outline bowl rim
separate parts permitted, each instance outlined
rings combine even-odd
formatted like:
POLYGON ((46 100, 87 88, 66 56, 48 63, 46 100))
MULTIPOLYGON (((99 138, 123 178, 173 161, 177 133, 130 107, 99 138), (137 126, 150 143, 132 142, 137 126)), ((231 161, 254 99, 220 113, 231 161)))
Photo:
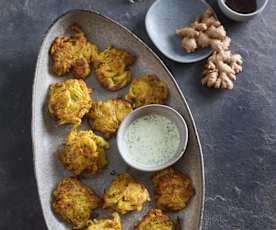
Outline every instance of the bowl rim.
MULTIPOLYGON (((170 55, 165 52, 161 49, 159 47, 154 40, 150 32, 149 31, 149 15, 155 5, 157 5, 160 0, 155 0, 149 8, 145 16, 145 26, 147 34, 152 42, 155 46, 163 55, 172 60, 179 63, 193 63, 201 61, 205 59, 210 56, 213 52, 213 50, 211 49, 205 54, 200 56, 196 58, 189 59, 181 58, 177 58, 172 55, 170 55)), ((214 10, 206 1, 202 0, 199 1, 207 7, 207 8, 211 8, 217 17, 217 16, 214 10)), ((185 52, 184 50, 183 52, 185 52)))
POLYGON ((248 17, 257 15, 262 12, 268 3, 269 0, 265 0, 261 7, 260 7, 255 11, 251 13, 240 13, 230 8, 225 2, 225 0, 219 0, 220 3, 221 1, 222 6, 231 13, 237 16, 244 17, 248 17))
MULTIPOLYGON (((189 137, 189 134, 188 127, 185 120, 181 114, 175 109, 171 107, 166 105, 156 104, 149 104, 151 105, 146 105, 141 107, 134 110, 128 114, 118 128, 116 140, 118 149, 121 156, 125 163, 135 169, 146 172, 152 172, 161 170, 173 165, 174 164, 183 156, 187 148, 188 141, 189 137), (153 110, 164 109, 174 113, 179 120, 180 120, 183 125, 184 129, 178 129, 179 132, 182 133, 185 138, 180 144, 182 143, 180 150, 177 154, 175 158, 159 166, 149 167, 145 167, 145 168, 137 165, 129 160, 126 153, 124 154, 122 149, 122 145, 123 141, 122 142, 123 135, 126 129, 127 128, 126 123, 131 123, 136 119, 130 119, 130 117, 133 117, 133 114, 141 112, 141 110, 145 110, 149 108, 152 108, 153 110)), ((150 113, 154 114, 154 111, 150 113)))

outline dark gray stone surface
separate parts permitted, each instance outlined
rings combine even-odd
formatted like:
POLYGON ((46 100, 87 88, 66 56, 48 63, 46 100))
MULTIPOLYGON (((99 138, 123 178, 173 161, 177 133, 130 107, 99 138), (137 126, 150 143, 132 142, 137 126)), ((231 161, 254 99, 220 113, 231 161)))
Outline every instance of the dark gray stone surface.
MULTIPOLYGON (((40 207, 33 170, 30 127, 31 113, 31 100, 32 84, 36 59, 41 41, 48 26, 57 16, 70 9, 95 9, 106 15, 115 19, 132 30, 137 34, 158 53, 172 71, 187 99, 196 121, 204 152, 206 179, 206 197, 203 230, 236 230, 240 229, 259 230, 267 230, 276 229, 276 94, 275 90, 276 84, 275 78, 276 66, 276 2, 272 0, 261 16, 247 23, 234 23, 219 15, 233 39, 232 46, 233 50, 241 53, 245 60, 244 72, 240 74, 233 91, 226 92, 208 89, 200 86, 200 76, 203 62, 189 65, 175 63, 167 59, 156 50, 146 34, 144 26, 144 17, 147 10, 154 0, 141 0, 134 4, 130 4, 127 0, 50 0, 46 1, 30 0, 0 0, 0 106, 1 110, 0 115, 1 126, 0 131, 1 146, 0 151, 0 229, 15 230, 46 229, 40 207)), ((219 12, 216 4, 213 0, 215 9, 219 12)))

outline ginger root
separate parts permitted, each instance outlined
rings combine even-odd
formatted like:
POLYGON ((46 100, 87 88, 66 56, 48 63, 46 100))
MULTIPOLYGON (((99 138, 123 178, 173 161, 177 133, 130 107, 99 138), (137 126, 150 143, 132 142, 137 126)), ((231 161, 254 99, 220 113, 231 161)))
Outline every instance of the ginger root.
POLYGON ((234 84, 233 83, 236 79, 236 74, 240 73, 242 70, 242 62, 243 64, 242 57, 238 54, 232 54, 230 50, 223 50, 219 51, 215 51, 212 56, 209 57, 207 62, 205 66, 204 65, 203 77, 201 81, 202 85, 207 85, 208 87, 228 89, 233 89, 234 84))
POLYGON ((212 10, 208 8, 201 17, 196 18, 194 22, 188 27, 181 28, 176 30, 176 34, 183 38, 181 44, 184 49, 189 53, 193 52, 199 48, 205 48, 209 47, 213 49, 213 53, 208 59, 207 64, 205 64, 203 73, 203 77, 201 81, 202 85, 206 85, 207 87, 229 89, 233 89, 234 85, 233 83, 236 79, 236 75, 242 71, 242 63, 243 65, 242 57, 238 54, 232 54, 230 50, 230 46, 231 40, 227 35, 225 30, 223 26, 216 18, 212 10))
POLYGON ((217 51, 221 49, 228 49, 230 44, 231 40, 230 38, 226 36, 226 32, 224 28, 221 24, 215 17, 213 12, 211 9, 207 9, 204 13, 202 17, 196 18, 194 22, 190 26, 182 28, 176 30, 176 34, 182 38, 181 46, 189 53, 194 52, 196 49, 201 48, 211 47, 213 49, 217 51))

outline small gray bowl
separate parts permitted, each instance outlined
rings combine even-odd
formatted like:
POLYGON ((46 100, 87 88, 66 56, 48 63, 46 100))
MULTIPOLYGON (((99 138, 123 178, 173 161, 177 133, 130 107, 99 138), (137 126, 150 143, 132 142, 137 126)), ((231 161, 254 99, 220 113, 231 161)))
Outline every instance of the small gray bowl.
POLYGON ((117 145, 120 153, 123 159, 127 164, 136 169, 143 171, 157 171, 169 167, 175 163, 181 158, 185 151, 187 146, 188 138, 188 129, 185 121, 183 117, 174 109, 168 106, 156 104, 144 106, 135 110, 128 114, 121 124, 118 130, 117 137, 117 145), (177 153, 174 158, 170 159, 162 165, 156 166, 149 166, 143 165, 131 160, 128 155, 127 147, 123 139, 124 139, 125 133, 128 127, 131 123, 139 118, 151 114, 157 114, 163 116, 167 118, 175 123, 178 129, 180 136, 180 143, 178 147, 177 153))
POLYGON ((184 63, 190 63, 199 61, 204 59, 208 57, 212 52, 211 48, 200 49, 192 53, 187 53, 181 47, 181 39, 176 34, 176 29, 186 26, 190 25, 194 20, 198 16, 202 14, 206 9, 211 7, 203 0, 156 0, 152 5, 148 11, 146 15, 145 22, 146 29, 148 34, 152 41, 159 50, 168 58, 177 62, 184 63))
POLYGON ((224 14, 226 16, 231 19, 235 21, 247 21, 253 18, 262 12, 266 6, 268 2, 268 0, 257 0, 257 10, 251 13, 245 14, 236 12, 226 5, 225 0, 218 0, 218 4, 221 10, 224 14))

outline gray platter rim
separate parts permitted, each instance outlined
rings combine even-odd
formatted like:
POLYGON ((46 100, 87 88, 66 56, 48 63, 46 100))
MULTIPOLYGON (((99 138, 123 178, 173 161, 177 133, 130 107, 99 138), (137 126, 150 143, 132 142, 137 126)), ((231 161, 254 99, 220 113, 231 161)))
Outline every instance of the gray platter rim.
MULTIPOLYGON (((38 67, 39 61, 41 57, 43 44, 46 40, 46 36, 55 23, 68 14, 76 12, 83 12, 96 15, 101 17, 106 20, 122 28, 124 31, 132 36, 146 48, 160 63, 171 79, 173 83, 185 105, 192 123, 192 129, 195 134, 200 154, 201 173, 202 183, 202 199, 200 211, 200 220, 198 225, 198 229, 201 230, 202 228, 205 198, 205 176, 204 161, 202 149, 199 137, 193 116, 187 102, 181 89, 168 68, 158 55, 137 35, 125 26, 121 24, 115 20, 107 16, 106 16, 95 10, 73 9, 64 12, 59 16, 49 25, 47 29, 42 36, 42 40, 40 43, 40 47, 38 53, 35 69, 33 84, 32 89, 32 110, 31 127, 32 147, 33 157, 34 173, 36 181, 37 183, 38 179, 37 173, 36 154, 36 145, 34 135, 35 137, 35 131, 36 117, 34 108, 35 104, 34 101, 37 84, 36 82, 38 77, 38 67)), ((38 192, 40 204, 44 220, 48 229, 49 229, 48 225, 44 211, 41 198, 40 190, 36 182, 36 187, 38 192)))

